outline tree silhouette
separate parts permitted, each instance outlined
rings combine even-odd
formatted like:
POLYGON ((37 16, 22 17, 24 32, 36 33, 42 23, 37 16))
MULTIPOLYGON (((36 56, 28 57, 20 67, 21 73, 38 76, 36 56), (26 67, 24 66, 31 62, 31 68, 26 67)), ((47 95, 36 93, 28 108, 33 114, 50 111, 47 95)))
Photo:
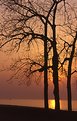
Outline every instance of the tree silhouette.
POLYGON ((68 110, 72 110, 72 99, 71 86, 71 82, 72 74, 74 74, 77 70, 74 70, 73 72, 72 65, 73 67, 73 62, 75 55, 76 44, 77 38, 77 26, 76 23, 77 19, 76 15, 77 17, 76 13, 76 9, 70 5, 69 10, 67 9, 65 9, 67 14, 67 29, 65 28, 67 30, 64 30, 65 35, 70 37, 69 38, 68 40, 68 38, 63 40, 62 38, 61 38, 64 42, 65 53, 66 57, 64 59, 62 63, 63 66, 66 61, 67 63, 67 67, 68 68, 64 69, 67 79, 67 92, 68 106, 68 110), (70 15, 69 13, 70 10, 70 15))
MULTIPOLYGON (((56 109, 60 109, 59 100, 59 95, 58 78, 58 69, 57 71, 58 65, 58 57, 56 45, 56 35, 55 22, 55 18, 57 9, 57 5, 63 0, 59 1, 50 2, 50 8, 46 8, 44 9, 44 7, 39 4, 35 4, 37 3, 35 2, 32 3, 32 2, 28 0, 27 2, 21 1, 22 2, 13 0, 12 1, 8 0, 9 1, 4 0, 3 4, 12 11, 16 12, 17 13, 16 16, 19 15, 17 19, 16 18, 7 21, 4 27, 6 28, 7 23, 12 22, 13 29, 11 31, 11 26, 8 30, 10 30, 7 35, 7 33, 4 34, 3 32, 2 35, 6 38, 7 36, 7 41, 1 44, 1 47, 8 43, 13 41, 14 44, 14 48, 18 47, 19 50, 21 44, 25 39, 28 44, 30 44, 34 40, 37 38, 37 39, 41 39, 44 43, 44 69, 43 67, 44 73, 44 94, 45 108, 48 108, 48 76, 47 72, 48 64, 48 50, 47 46, 49 41, 50 43, 51 49, 53 46, 53 72, 54 88, 54 93, 56 104, 56 109), (41 26, 45 26, 43 28, 43 33, 38 33, 29 25, 31 21, 31 20, 37 22, 38 18, 40 22, 41 23, 40 29, 42 28, 41 26), (48 26, 50 26, 50 28, 53 32, 53 34, 52 39, 48 37, 48 28, 49 30, 48 26), (50 22, 49 18, 51 15, 51 11, 53 14, 53 23, 50 22), (42 12, 39 11, 41 8, 42 12), (48 9, 47 12, 45 9, 48 9), (45 13, 45 15, 43 14, 41 13, 45 13), (14 43, 14 41, 15 41, 17 42, 14 43), (38 5, 38 7, 36 6, 38 5), (37 8, 39 7, 39 9, 37 8), (29 24, 28 22, 29 20, 29 24), (28 42, 27 40, 28 38, 28 42)), ((46 7, 48 7, 47 4, 46 7)), ((38 31, 38 28, 37 29, 38 31)))
POLYGON ((71 81, 72 73, 73 75, 76 71, 77 73, 77 70, 72 71, 73 62, 75 53, 76 46, 77 36, 77 32, 75 32, 75 36, 73 36, 73 40, 71 44, 67 43, 68 45, 68 47, 66 51, 67 51, 66 54, 68 54, 69 53, 69 57, 67 57, 64 59, 64 63, 66 60, 68 62, 66 71, 67 75, 66 73, 67 79, 67 92, 68 106, 68 110, 71 111, 72 109, 72 99, 71 86, 71 81), (71 47, 71 51, 70 49, 71 47), (70 53, 68 52, 70 51, 70 53))
MULTIPOLYGON (((4 3, 2 0, 2 2, 7 8, 11 10, 11 13, 13 10, 16 14, 16 16, 19 15, 17 19, 15 18, 11 19, 13 20, 8 20, 5 22, 5 27, 3 24, 3 26, 5 29, 5 31, 7 27, 6 26, 10 22, 12 22, 13 29, 10 27, 7 31, 9 32, 7 33, 2 33, 1 35, 6 38, 7 36, 7 41, 3 43, 1 43, 1 47, 2 47, 10 42, 14 42, 11 44, 14 44, 14 48, 13 49, 17 48, 17 52, 18 51, 22 42, 26 40, 26 44, 27 43, 29 47, 31 42, 32 44, 33 40, 36 41, 36 39, 39 39, 43 41, 44 43, 44 63, 43 67, 44 75, 44 95, 45 107, 47 110, 48 106, 48 85, 47 68, 47 60, 48 56, 47 49, 47 41, 51 41, 49 42, 52 43, 51 38, 50 40, 47 36, 47 25, 48 23, 51 27, 52 26, 48 19, 50 13, 54 6, 54 3, 52 4, 50 9, 49 12, 46 12, 45 11, 43 8, 44 7, 39 5, 39 3, 37 7, 37 3, 32 1, 32 2, 28 0, 27 2, 25 1, 20 1, 22 2, 13 0, 12 1, 8 0, 9 1, 4 0, 4 3), (31 22, 35 23, 36 29, 33 27, 32 27, 29 25, 31 22), (45 16, 39 11, 40 9, 47 14, 49 15, 45 15, 45 16), (39 34, 39 28, 41 31, 42 27, 40 26, 44 26, 43 31, 42 33, 42 30, 39 34), (41 24, 40 25, 39 27, 38 23, 39 25, 38 20, 39 20, 41 24), (16 40, 18 41, 14 43, 15 40, 16 40), (10 32, 9 30, 10 28, 10 32), (37 31, 38 29, 38 33, 37 31), (38 8, 39 6, 39 9, 38 8)), ((38 64, 36 65, 40 65, 40 64, 32 62, 31 65, 30 70, 32 66, 38 64)), ((42 71, 39 69, 35 70, 32 73, 36 71, 42 71)))
POLYGON ((77 31, 72 45, 72 49, 69 60, 68 61, 68 68, 67 81, 67 86, 68 100, 68 110, 72 110, 72 106, 71 97, 72 99, 71 94, 71 77, 72 73, 71 75, 72 71, 72 63, 74 56, 75 50, 75 46, 77 39, 77 31))
MULTIPOLYGON (((67 19, 66 22, 65 22, 64 18, 59 25, 57 25, 58 21, 57 19, 62 9, 63 13, 64 14, 68 16, 68 11, 66 11, 66 5, 65 7, 66 2, 68 4, 65 0, 54 0, 40 1, 40 2, 36 0, 35 1, 27 0, 2 0, 1 3, 2 4, 6 11, 6 16, 3 16, 4 22, 2 26, 1 25, 1 30, 0 34, 2 37, 0 41, 0 48, 10 43, 12 46, 12 50, 16 49, 18 51, 22 45, 23 42, 25 44, 23 45, 28 45, 28 49, 30 49, 32 45, 32 44, 36 43, 39 48, 39 42, 40 40, 43 44, 44 48, 43 59, 44 61, 40 63, 41 60, 34 60, 29 57, 30 58, 26 58, 26 60, 29 66, 29 69, 21 68, 26 71, 24 71, 24 76, 27 72, 29 76, 34 73, 37 72, 44 72, 44 105, 47 110, 48 108, 48 70, 50 69, 52 70, 52 74, 54 87, 55 108, 56 109, 60 109, 59 94, 59 73, 60 69, 68 59, 69 58, 63 58, 62 62, 60 62, 61 53, 63 53, 66 49, 65 45, 69 42, 66 41, 62 44, 63 38, 60 37, 60 33, 58 32, 57 32, 57 28, 63 27, 67 28, 68 26, 67 19), (61 48, 58 48, 58 43, 57 34, 59 35, 59 42, 60 44, 61 42, 62 46, 61 48), (50 59, 51 63, 51 65, 48 65, 49 59, 50 59), (49 57, 49 55, 51 55, 51 59, 49 57), (62 23, 63 21, 63 25, 62 23)), ((69 70, 71 70, 70 66, 71 67, 72 61, 70 58, 69 60, 68 70, 69 70)), ((12 67, 12 68, 16 66, 17 64, 23 60, 24 59, 19 59, 12 67)), ((25 65, 22 61, 21 65, 24 65, 20 67, 24 67, 26 64, 25 65)), ((19 68, 18 70, 15 75, 21 71, 18 71, 22 69, 19 68)), ((69 57, 73 59, 71 56, 73 56, 72 55, 69 57)), ((68 76, 70 72, 68 71, 68 76)), ((68 50, 69 52, 69 47, 68 50)), ((72 51, 71 52, 74 54, 72 51)), ((70 78, 69 76, 67 77, 70 78)))

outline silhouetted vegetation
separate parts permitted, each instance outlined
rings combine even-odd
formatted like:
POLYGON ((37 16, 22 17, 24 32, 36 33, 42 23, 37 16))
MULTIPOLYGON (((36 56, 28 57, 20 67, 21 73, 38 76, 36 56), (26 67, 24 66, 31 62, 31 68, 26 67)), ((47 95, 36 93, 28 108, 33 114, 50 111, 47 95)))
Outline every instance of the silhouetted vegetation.
POLYGON ((39 73, 43 73, 44 75, 44 105, 47 110, 48 108, 48 74, 50 73, 54 86, 54 92, 53 90, 55 101, 55 109, 60 109, 60 105, 59 84, 59 78, 60 74, 66 75, 67 77, 67 86, 68 106, 68 110, 72 110, 71 97, 71 76, 76 72, 77 72, 76 68, 72 73, 72 66, 74 57, 74 55, 76 59, 77 54, 76 56, 75 52, 76 54, 77 31, 76 20, 77 22, 76 8, 73 8, 70 3, 66 0, 45 0, 41 1, 35 0, 1 0, 0 4, 2 5, 4 10, 6 10, 5 15, 4 14, 2 15, 3 19, 3 23, 1 23, 1 29, 0 33, 1 37, 0 44, 0 48, 1 48, 9 44, 12 46, 10 50, 12 51, 16 50, 18 52, 20 48, 22 48, 23 45, 27 49, 26 53, 28 53, 33 50, 32 49, 33 47, 37 48, 38 52, 37 51, 38 58, 32 58, 32 55, 29 54, 27 57, 21 58, 14 63, 11 67, 10 69, 15 71, 15 73, 11 79, 15 76, 19 76, 20 78, 19 74, 23 73, 23 76, 20 77, 26 76, 30 78, 33 75, 38 72, 39 73), (43 48, 42 52, 40 52, 40 48, 42 44, 43 48))

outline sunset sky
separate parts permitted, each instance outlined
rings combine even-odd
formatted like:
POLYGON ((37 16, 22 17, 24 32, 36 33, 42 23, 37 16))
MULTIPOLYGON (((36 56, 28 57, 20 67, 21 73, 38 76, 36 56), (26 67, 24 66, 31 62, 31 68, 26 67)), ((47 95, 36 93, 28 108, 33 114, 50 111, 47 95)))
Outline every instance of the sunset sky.
MULTIPOLYGON (((0 74, 0 98, 17 98, 21 99, 19 98, 24 99, 24 98, 27 99, 43 99, 43 80, 41 80, 41 81, 38 85, 34 82, 36 81, 32 81, 31 85, 29 86, 22 84, 23 85, 19 85, 17 81, 15 80, 8 82, 7 80, 10 78, 11 74, 11 73, 6 70, 5 71, 1 71, 0 74)), ((10 57, 8 53, 5 53, 1 51, 0 54, 0 69, 2 69, 6 67, 11 64, 11 58, 13 58, 19 55, 16 54, 18 53, 10 54, 10 57)), ((66 85, 66 81, 64 80, 63 79, 61 83, 60 81, 60 95, 62 99, 66 99, 66 89, 67 89, 66 85)), ((73 99, 77 99, 77 79, 73 77, 72 82, 73 99)), ((53 86, 52 82, 49 82, 49 97, 51 98, 55 97, 53 95, 53 86)), ((77 0, 72 0, 75 1, 76 5, 77 4, 77 0)))
MULTIPOLYGON (((24 99, 22 98, 31 99, 43 99, 43 80, 41 80, 41 82, 37 85, 35 81, 32 81, 31 85, 29 86, 25 85, 27 84, 23 85, 25 84, 19 85, 19 84, 17 80, 13 80, 12 82, 10 81, 11 82, 6 81, 10 78, 11 74, 10 75, 9 71, 3 71, 5 72, 0 72, 0 98, 20 98, 24 99)), ((9 61, 11 57, 11 56, 9 57, 6 53, 0 52, 0 58, 1 56, 0 63, 0 67, 8 67, 6 66, 12 62, 10 61, 9 61)), ((62 99, 66 99, 66 81, 64 80, 65 81, 61 81, 60 84, 60 95, 62 99)), ((75 79, 72 80, 73 94, 73 99, 77 99, 77 95, 76 91, 77 87, 77 80, 75 79)), ((53 95, 53 83, 51 82, 49 82, 49 97, 51 98, 55 97, 53 95)))

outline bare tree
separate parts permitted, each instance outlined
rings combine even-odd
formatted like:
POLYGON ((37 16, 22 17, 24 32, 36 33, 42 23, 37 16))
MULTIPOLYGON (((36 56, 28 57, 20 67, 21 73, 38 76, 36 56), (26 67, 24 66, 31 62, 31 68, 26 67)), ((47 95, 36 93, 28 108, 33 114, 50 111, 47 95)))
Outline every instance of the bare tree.
POLYGON ((71 86, 71 79, 73 74, 77 72, 76 68, 74 71, 72 69, 73 63, 75 52, 76 46, 77 36, 77 32, 75 32, 75 36, 73 36, 73 40, 71 44, 67 43, 68 45, 67 49, 66 50, 66 55, 69 55, 69 57, 64 58, 63 64, 64 63, 67 61, 67 68, 65 69, 67 80, 67 92, 68 106, 68 110, 72 110, 72 99, 71 86))
POLYGON ((72 100, 71 93, 71 77, 72 73, 71 75, 72 71, 72 64, 74 56, 75 50, 75 46, 77 39, 77 31, 72 45, 72 49, 69 60, 68 61, 68 68, 67 81, 67 86, 68 100, 68 110, 72 110, 72 101, 71 98, 72 100))
MULTIPOLYGON (((12 1, 8 0, 8 1, 5 0, 1 2, 4 4, 2 5, 7 6, 5 7, 9 9, 7 10, 11 10, 11 14, 13 14, 13 16, 10 15, 10 17, 13 19, 7 19, 3 25, 3 28, 5 28, 5 30, 3 30, 3 34, 1 29, 1 34, 3 37, 1 44, 1 48, 5 45, 9 43, 9 42, 12 43, 12 44, 14 48, 13 49, 17 48, 17 52, 19 50, 20 46, 23 41, 27 43, 30 47, 30 43, 32 43, 34 39, 35 42, 37 38, 37 40, 42 40, 44 43, 44 63, 43 67, 44 73, 44 95, 45 107, 47 110, 48 106, 48 85, 47 68, 47 60, 48 56, 47 49, 47 41, 51 41, 49 42, 52 43, 51 39, 47 37, 47 25, 48 23, 51 27, 52 25, 49 21, 48 19, 49 15, 55 4, 53 3, 52 2, 51 7, 49 11, 49 12, 45 10, 43 6, 36 1, 32 2, 28 0, 29 1, 20 1, 22 2, 13 0, 12 1), (8 38, 7 39, 4 43, 3 40, 4 38, 8 38), (7 26, 9 24, 12 26, 7 26), (13 10, 14 14, 12 12, 13 10), (45 16, 43 15, 44 13, 45 15, 45 16), (13 17, 15 18, 12 18, 13 17)), ((40 64, 32 62, 30 69, 32 69, 33 65, 40 65, 40 64)), ((33 72, 38 71, 38 70, 34 70, 33 72)), ((8 15, 8 11, 6 14, 8 15)), ((47 8, 47 5, 46 6, 47 8)), ((40 68, 39 70, 40 71, 40 68)))
MULTIPOLYGON (((68 21, 68 27, 67 25, 68 30, 65 30, 66 35, 70 37, 68 38, 70 39, 64 40, 61 38, 64 42, 65 54, 66 56, 61 64, 62 65, 66 65, 64 63, 68 62, 67 63, 67 68, 65 69, 64 67, 64 73, 66 74, 67 80, 67 92, 68 106, 68 110, 72 110, 72 100, 71 85, 71 80, 72 76, 76 71, 77 73, 77 71, 75 68, 74 72, 72 68, 73 64, 74 60, 73 62, 75 55, 75 51, 77 47, 76 48, 77 37, 76 22, 76 15, 73 7, 74 14, 72 15, 74 15, 73 18, 74 19, 69 19, 68 21), (69 21, 73 21, 71 22, 69 21), (74 21, 74 24, 73 22, 74 21)), ((69 18, 69 16, 67 17, 69 18)))
MULTIPOLYGON (((2 48, 5 44, 9 45, 9 42, 12 46, 12 50, 16 49, 18 51, 22 45, 22 42, 24 45, 28 45, 28 49, 30 49, 32 45, 32 44, 36 43, 39 47, 39 41, 41 41, 43 43, 44 47, 44 51, 43 58, 44 56, 44 60, 41 64, 40 61, 29 58, 26 58, 29 66, 29 69, 25 68, 27 69, 24 68, 24 76, 28 71, 28 75, 34 74, 34 72, 44 72, 44 105, 47 110, 48 108, 48 69, 51 69, 52 71, 53 80, 54 88, 55 106, 56 109, 60 109, 59 94, 59 66, 64 64, 65 60, 68 60, 68 58, 65 58, 63 62, 61 64, 59 60, 61 55, 60 55, 66 48, 65 49, 66 40, 63 44, 63 47, 62 47, 59 52, 57 45, 58 46, 57 34, 57 30, 58 26, 65 27, 69 24, 65 23, 64 24, 64 19, 63 21, 64 25, 57 25, 57 15, 60 11, 61 9, 65 9, 65 12, 63 13, 67 14, 65 4, 65 0, 56 0, 52 1, 50 0, 44 1, 40 1, 34 0, 36 1, 26 0, 2 0, 1 3, 2 5, 3 3, 3 8, 6 8, 6 16, 3 16, 4 21, 3 26, 1 24, 1 29, 2 27, 0 34, 2 37, 0 41, 0 48, 2 48), (50 54, 51 56, 51 65, 48 65, 49 57, 50 54)), ((27 64, 24 62, 23 62, 21 63, 21 67, 23 67, 27 64)), ((16 75, 21 70, 19 67, 18 72, 17 70, 16 75)), ((14 68, 17 63, 11 67, 14 68)), ((22 61, 21 58, 18 62, 18 63, 22 61)), ((62 40, 64 40, 60 38, 60 42, 62 40)))
POLYGON ((64 11, 65 15, 64 17, 65 19, 64 24, 61 26, 62 28, 61 32, 63 33, 62 37, 60 37, 60 41, 61 41, 65 44, 61 44, 64 46, 61 51, 59 51, 59 57, 61 57, 62 56, 64 58, 58 61, 61 61, 61 65, 60 66, 65 68, 63 69, 62 67, 63 72, 63 74, 64 72, 67 78, 67 92, 68 106, 68 110, 72 110, 72 101, 71 86, 72 86, 71 83, 72 73, 73 75, 76 71, 77 72, 76 68, 75 70, 72 69, 75 55, 75 51, 77 47, 76 48, 77 36, 77 22, 76 24, 77 20, 77 15, 76 13, 77 9, 70 3, 66 1, 65 2, 64 6, 65 8, 65 13, 64 11), (62 55, 60 56, 60 53, 62 55))
MULTIPOLYGON (((2 47, 10 42, 11 42, 13 46, 14 44, 14 48, 18 48, 16 49, 19 50, 21 44, 24 40, 29 45, 34 41, 32 40, 36 41, 36 39, 41 40, 44 42, 44 63, 43 67, 44 73, 44 94, 45 108, 48 108, 48 79, 47 68, 49 68, 48 65, 48 53, 51 47, 51 50, 53 47, 53 56, 52 63, 53 63, 51 67, 52 67, 53 72, 54 88, 54 93, 56 105, 55 107, 56 109, 60 109, 59 98, 59 93, 58 76, 58 55, 57 51, 56 32, 56 22, 55 24, 56 18, 56 13, 58 4, 64 0, 62 0, 50 1, 46 3, 42 4, 42 0, 41 3, 39 3, 36 1, 32 2, 34 1, 27 0, 29 1, 23 1, 9 0, 7 1, 5 0, 1 2, 4 4, 2 5, 6 6, 7 10, 10 10, 11 13, 10 16, 12 19, 6 19, 6 21, 3 25, 3 29, 4 27, 5 29, 1 35, 4 37, 2 38, 6 38, 8 39, 4 42, 3 40, 1 43, 1 47, 2 47), (49 30, 49 28, 52 34, 48 35, 49 30), (48 51, 48 43, 50 43, 49 49, 48 51), (13 16, 11 15, 12 13, 13 15, 13 16), (34 25, 34 26, 31 25, 35 24, 34 25), (40 28, 41 31, 39 31, 40 28), (38 29, 39 32, 37 32, 38 29), (10 26, 7 25, 9 24, 10 26), (39 23, 38 21, 39 19, 39 23), (52 19, 49 19, 50 18, 52 19)), ((8 16, 8 11, 7 14, 6 12, 7 16, 8 16)), ((1 31, 2 33, 2 30, 1 31)))

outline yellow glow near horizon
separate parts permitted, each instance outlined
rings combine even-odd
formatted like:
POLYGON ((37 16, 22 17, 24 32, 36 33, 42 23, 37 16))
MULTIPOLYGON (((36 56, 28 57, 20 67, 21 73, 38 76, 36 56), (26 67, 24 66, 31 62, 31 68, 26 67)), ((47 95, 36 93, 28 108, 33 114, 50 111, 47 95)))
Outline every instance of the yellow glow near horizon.
POLYGON ((54 109, 55 109, 55 100, 49 100, 49 108, 54 109))
MULTIPOLYGON (((51 109, 55 109, 55 100, 53 99, 54 100, 50 99, 52 100, 48 100, 50 110, 51 109)), ((67 105, 66 101, 60 100, 60 109, 67 109, 66 105, 67 105)))

